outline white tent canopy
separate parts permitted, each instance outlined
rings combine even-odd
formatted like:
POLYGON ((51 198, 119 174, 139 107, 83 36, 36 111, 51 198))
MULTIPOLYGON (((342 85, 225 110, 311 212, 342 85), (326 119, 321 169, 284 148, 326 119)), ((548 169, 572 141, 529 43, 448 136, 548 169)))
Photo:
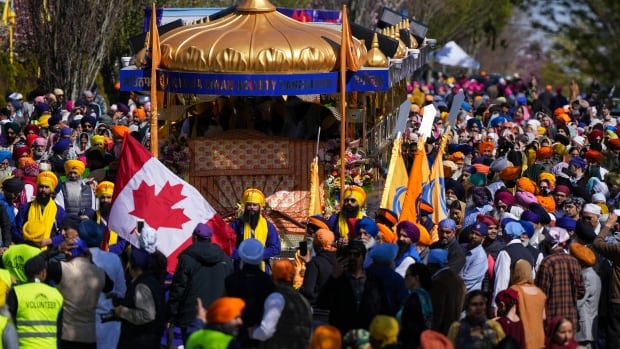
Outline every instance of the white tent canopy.
POLYGON ((476 60, 467 54, 458 44, 453 41, 450 41, 442 48, 435 52, 434 57, 434 61, 442 65, 452 66, 465 68, 478 70, 480 67, 480 63, 476 60))

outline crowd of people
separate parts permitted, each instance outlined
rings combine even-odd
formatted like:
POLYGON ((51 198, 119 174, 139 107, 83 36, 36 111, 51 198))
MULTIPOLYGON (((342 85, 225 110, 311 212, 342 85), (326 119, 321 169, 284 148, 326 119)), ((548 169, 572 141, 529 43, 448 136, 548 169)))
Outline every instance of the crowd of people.
MULTIPOLYGON (((139 228, 140 246, 131 246, 108 227, 120 146, 127 134, 148 144, 150 102, 133 93, 127 101, 110 105, 95 91, 84 91, 78 101, 65 101, 62 89, 31 94, 25 102, 21 93, 9 93, 7 107, 0 109, 0 234, 1 267, 0 272, 0 326, 3 347, 115 348, 155 348, 172 341, 175 327, 185 348, 528 348, 620 348, 620 226, 616 209, 620 209, 620 133, 607 101, 594 82, 584 94, 574 82, 565 90, 518 79, 491 81, 484 74, 477 79, 439 76, 430 83, 412 82, 409 89, 412 105, 404 136, 404 150, 422 145, 430 162, 442 155, 447 217, 437 222, 432 219, 436 203, 416 201, 417 221, 402 220, 388 208, 366 211, 367 192, 355 185, 345 188, 341 209, 331 217, 308 216, 306 238, 292 260, 281 256, 280 233, 265 214, 266 196, 259 188, 249 188, 242 193, 240 214, 229 226, 236 236, 236 247, 229 257, 214 239, 214 227, 202 223, 193 228, 191 244, 178 257, 175 274, 167 275, 167 259, 156 247, 156 233, 148 227, 139 228), (430 137, 422 138, 418 133, 427 104, 438 109, 430 137), (453 125, 446 119, 455 95, 461 90, 466 96, 453 125), (441 137, 448 137, 445 154, 438 153, 441 137)), ((196 133, 200 119, 189 118, 179 131, 186 136, 196 133)))

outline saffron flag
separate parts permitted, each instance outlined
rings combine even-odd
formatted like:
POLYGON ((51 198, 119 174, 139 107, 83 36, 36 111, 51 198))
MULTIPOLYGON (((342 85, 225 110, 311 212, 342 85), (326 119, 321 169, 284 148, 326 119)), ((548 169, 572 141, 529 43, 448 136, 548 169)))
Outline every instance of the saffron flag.
POLYGON ((399 215, 401 215, 404 197, 407 190, 408 178, 407 170, 402 155, 402 141, 399 135, 394 141, 385 184, 381 200, 380 207, 383 208, 389 209, 399 215))
POLYGON ((311 165, 310 192, 310 202, 308 215, 311 216, 318 215, 322 213, 321 204, 321 200, 320 183, 318 167, 318 157, 315 156, 311 165))
POLYGON ((136 223, 138 219, 143 219, 146 225, 156 231, 158 250, 168 257, 168 271, 174 272, 177 262, 177 257, 191 242, 191 236, 198 223, 205 223, 213 229, 214 234, 211 241, 220 246, 229 256, 235 247, 235 233, 222 218, 205 199, 198 190, 177 176, 151 154, 133 136, 126 136, 122 145, 109 222, 109 227, 135 246, 140 246, 136 232, 136 223))
POLYGON ((418 215, 417 200, 423 195, 423 188, 428 181, 430 173, 425 147, 425 141, 423 137, 418 142, 418 148, 409 174, 407 188, 403 202, 402 211, 399 218, 399 221, 407 220, 414 223, 418 221, 418 215))
POLYGON ((436 157, 431 168, 429 181, 425 188, 424 195, 425 201, 429 202, 433 207, 433 222, 437 223, 448 217, 448 211, 445 196, 445 185, 443 167, 443 156, 448 138, 447 135, 443 135, 441 141, 436 157))

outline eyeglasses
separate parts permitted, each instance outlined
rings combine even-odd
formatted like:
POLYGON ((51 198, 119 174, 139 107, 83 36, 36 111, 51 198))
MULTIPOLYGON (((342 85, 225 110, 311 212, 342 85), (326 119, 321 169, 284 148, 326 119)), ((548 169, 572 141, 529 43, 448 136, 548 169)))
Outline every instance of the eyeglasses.
POLYGON ((8 161, 4 161, 0 163, 0 166, 5 166, 3 167, 9 166, 9 162, 8 161))

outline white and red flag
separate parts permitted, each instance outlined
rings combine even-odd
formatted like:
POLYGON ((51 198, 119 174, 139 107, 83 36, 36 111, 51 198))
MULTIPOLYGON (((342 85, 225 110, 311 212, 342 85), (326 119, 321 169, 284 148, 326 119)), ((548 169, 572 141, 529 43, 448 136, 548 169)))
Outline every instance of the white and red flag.
POLYGON ((213 229, 214 233, 211 241, 221 247, 229 256, 235 247, 235 233, 206 200, 197 189, 177 176, 157 159, 132 136, 126 135, 122 146, 109 222, 109 228, 135 246, 139 246, 138 237, 135 232, 137 219, 141 219, 157 233, 157 248, 168 257, 168 271, 174 272, 177 262, 177 256, 190 244, 193 231, 198 223, 205 223, 213 229))

